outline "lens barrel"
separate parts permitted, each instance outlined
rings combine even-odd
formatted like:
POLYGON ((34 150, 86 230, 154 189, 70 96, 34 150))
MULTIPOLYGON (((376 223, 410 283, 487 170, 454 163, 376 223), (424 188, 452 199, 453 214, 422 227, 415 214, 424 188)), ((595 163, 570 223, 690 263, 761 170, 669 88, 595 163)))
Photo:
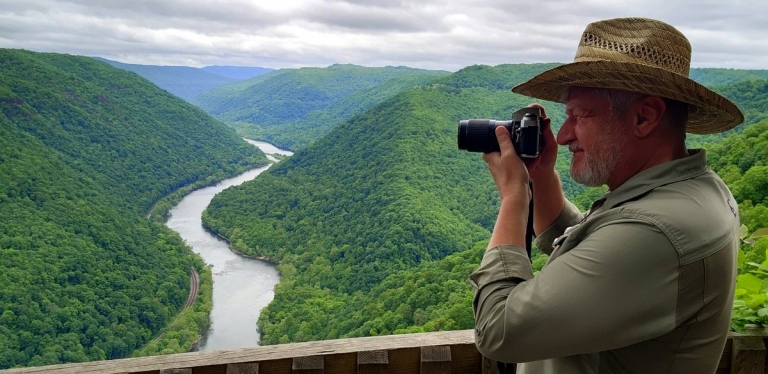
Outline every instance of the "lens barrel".
POLYGON ((458 148, 462 150, 466 150, 470 152, 495 152, 499 151, 498 142, 495 135, 495 128, 498 126, 504 126, 508 128, 512 125, 513 121, 507 121, 483 119, 471 119, 469 120, 460 120, 458 130, 458 148))

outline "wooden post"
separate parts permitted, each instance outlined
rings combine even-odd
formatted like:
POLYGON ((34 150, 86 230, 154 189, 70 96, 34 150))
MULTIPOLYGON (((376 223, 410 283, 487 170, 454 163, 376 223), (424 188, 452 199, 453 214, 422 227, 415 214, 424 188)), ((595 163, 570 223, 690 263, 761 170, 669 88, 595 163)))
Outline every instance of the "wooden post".
POLYGON ((176 368, 174 369, 163 369, 159 370, 159 374, 192 374, 192 369, 190 368, 176 368))
POLYGON ((388 351, 384 350, 380 350, 376 351, 362 351, 357 353, 357 374, 387 374, 387 367, 389 363, 388 358, 388 351))
POLYGON ((307 356, 305 357, 301 357, 293 358, 292 367, 292 374, 322 374, 324 370, 324 356, 307 356))
POLYGON ((733 342, 731 360, 731 365, 730 374, 763 374, 765 369, 766 352, 766 348, 764 343, 762 337, 755 337, 748 336, 744 337, 734 337, 733 342))
POLYGON ((426 347, 421 347, 421 368, 420 370, 421 374, 451 374, 451 357, 450 346, 428 346, 426 347))
POLYGON ((241 363, 239 364, 228 364, 226 374, 259 374, 259 363, 241 363))

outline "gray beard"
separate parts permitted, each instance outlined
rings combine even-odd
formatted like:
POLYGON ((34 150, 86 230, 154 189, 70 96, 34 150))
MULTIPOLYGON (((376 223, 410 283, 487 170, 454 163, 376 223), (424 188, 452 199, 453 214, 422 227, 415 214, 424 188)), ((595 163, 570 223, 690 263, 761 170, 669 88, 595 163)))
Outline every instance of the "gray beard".
POLYGON ((625 144, 625 140, 618 136, 621 130, 614 122, 605 127, 610 130, 603 133, 597 140, 598 148, 593 151, 591 156, 584 154, 583 164, 580 170, 575 169, 574 159, 572 159, 570 171, 572 179, 578 183, 591 187, 598 187, 607 184, 609 177, 619 162, 621 155, 621 151, 625 144))

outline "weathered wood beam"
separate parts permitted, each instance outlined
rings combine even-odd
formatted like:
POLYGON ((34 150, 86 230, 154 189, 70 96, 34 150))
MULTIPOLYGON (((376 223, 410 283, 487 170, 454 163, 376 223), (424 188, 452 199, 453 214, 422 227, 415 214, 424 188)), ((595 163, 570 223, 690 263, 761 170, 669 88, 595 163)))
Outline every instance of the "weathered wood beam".
POLYGON ((190 368, 175 368, 171 369, 161 369, 158 374, 192 374, 192 369, 190 368))
POLYGON ((323 374, 324 368, 324 357, 319 355, 311 356, 299 357, 293 358, 292 367, 292 374, 323 374))
POLYGON ((730 374, 763 374, 765 370, 766 348, 762 337, 733 337, 730 374))
POLYGON ((228 364, 226 374, 259 374, 259 363, 241 363, 239 364, 228 364))
MULTIPOLYGON (((182 368, 190 368, 251 362, 273 361, 287 359, 289 367, 292 358, 302 356, 341 354, 355 354, 360 351, 389 350, 392 361, 392 350, 442 345, 474 345, 474 330, 454 331, 396 335, 319 341, 303 343, 283 344, 224 351, 204 352, 195 352, 179 354, 80 363, 2 370, 1 374, 105 374, 155 372, 165 369, 182 368)), ((266 373, 268 363, 264 362, 260 370, 266 373)))
POLYGON ((421 374, 451 374, 451 353, 450 346, 433 346, 429 347, 421 347, 421 374))
POLYGON ((387 372, 389 361, 389 356, 387 351, 381 350, 375 351, 363 351, 357 353, 357 374, 386 374, 387 372))

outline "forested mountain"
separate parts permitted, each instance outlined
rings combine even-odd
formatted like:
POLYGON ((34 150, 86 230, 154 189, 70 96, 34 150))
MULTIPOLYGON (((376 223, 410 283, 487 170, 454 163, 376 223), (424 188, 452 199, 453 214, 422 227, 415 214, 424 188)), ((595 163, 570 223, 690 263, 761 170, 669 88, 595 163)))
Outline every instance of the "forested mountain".
POLYGON ((200 68, 203 70, 217 75, 238 80, 245 80, 274 71, 274 69, 258 67, 234 66, 226 66, 215 65, 211 66, 207 66, 200 68))
MULTIPOLYGON (((234 128, 242 136, 271 142, 284 148, 295 150, 303 147, 322 137, 339 124, 408 88, 428 83, 432 74, 439 75, 448 73, 414 70, 409 75, 390 81, 379 80, 369 87, 350 86, 346 78, 338 79, 339 74, 366 74, 364 67, 345 65, 335 65, 327 68, 284 69, 256 79, 224 86, 199 97, 193 102, 234 128)), ((768 70, 701 69, 693 68, 690 75, 702 84, 716 86, 758 79, 768 79, 768 70)), ((360 80, 358 84, 369 84, 360 80)))
POLYGON ((269 141, 281 147, 294 150, 322 137, 334 126, 407 88, 420 85, 435 77, 447 74, 446 72, 397 67, 374 68, 351 65, 333 65, 326 68, 283 69, 242 82, 221 87, 198 97, 194 102, 209 113, 235 128, 241 136, 269 141))
POLYGON ((690 70, 690 77, 700 83, 708 86, 729 84, 753 80, 764 80, 768 79, 768 70, 749 70, 735 69, 713 68, 694 68, 690 70))
MULTIPOLYGON (((263 311, 259 321, 264 343, 272 343, 443 329, 472 328, 471 293, 466 278, 478 263, 497 212, 497 193, 480 155, 456 150, 456 121, 469 118, 508 118, 511 112, 530 103, 530 99, 509 92, 510 87, 555 64, 472 66, 419 87, 408 89, 332 130, 329 134, 255 180, 217 195, 203 216, 206 225, 230 238, 236 250, 254 255, 264 255, 278 262, 283 276, 271 305, 263 311)), ((569 155, 562 149, 557 165, 568 197, 585 206, 602 191, 598 189, 587 190, 571 181, 567 174, 569 155)), ((757 88, 750 100, 738 92, 740 84, 719 87, 722 92, 735 91, 730 95, 748 113, 768 112, 763 103, 768 93, 759 90, 761 82, 752 82, 757 88)), ((563 120, 562 105, 544 102, 556 132, 563 120)), ((746 163, 738 175, 755 178, 746 163)), ((745 189, 736 196, 743 200, 752 190, 745 189)), ((747 117, 754 121, 759 115, 747 117)))
POLYGON ((96 57, 96 59, 107 63, 117 68, 124 70, 133 72, 143 77, 163 89, 187 101, 191 101, 203 93, 224 85, 233 83, 242 80, 237 78, 208 71, 198 68, 183 66, 161 66, 151 65, 129 64, 96 57))
POLYGON ((420 74, 393 78, 370 88, 359 90, 342 99, 325 109, 313 111, 303 119, 278 126, 273 126, 258 130, 247 124, 233 124, 239 134, 248 137, 266 140, 287 149, 298 149, 306 146, 328 134, 333 128, 345 122, 355 115, 359 114, 409 88, 425 84, 435 79, 435 74, 420 74))
MULTIPOLYGON (((180 186, 220 179, 265 162, 266 158, 232 131, 197 108, 160 89, 135 74, 120 70, 90 58, 0 49, 0 285, 0 368, 124 357, 148 342, 175 317, 188 296, 190 269, 208 271, 203 262, 189 250, 178 235, 160 223, 145 218, 146 212, 157 200, 180 186)), ((210 304, 201 306, 191 323, 206 324, 210 304)))

